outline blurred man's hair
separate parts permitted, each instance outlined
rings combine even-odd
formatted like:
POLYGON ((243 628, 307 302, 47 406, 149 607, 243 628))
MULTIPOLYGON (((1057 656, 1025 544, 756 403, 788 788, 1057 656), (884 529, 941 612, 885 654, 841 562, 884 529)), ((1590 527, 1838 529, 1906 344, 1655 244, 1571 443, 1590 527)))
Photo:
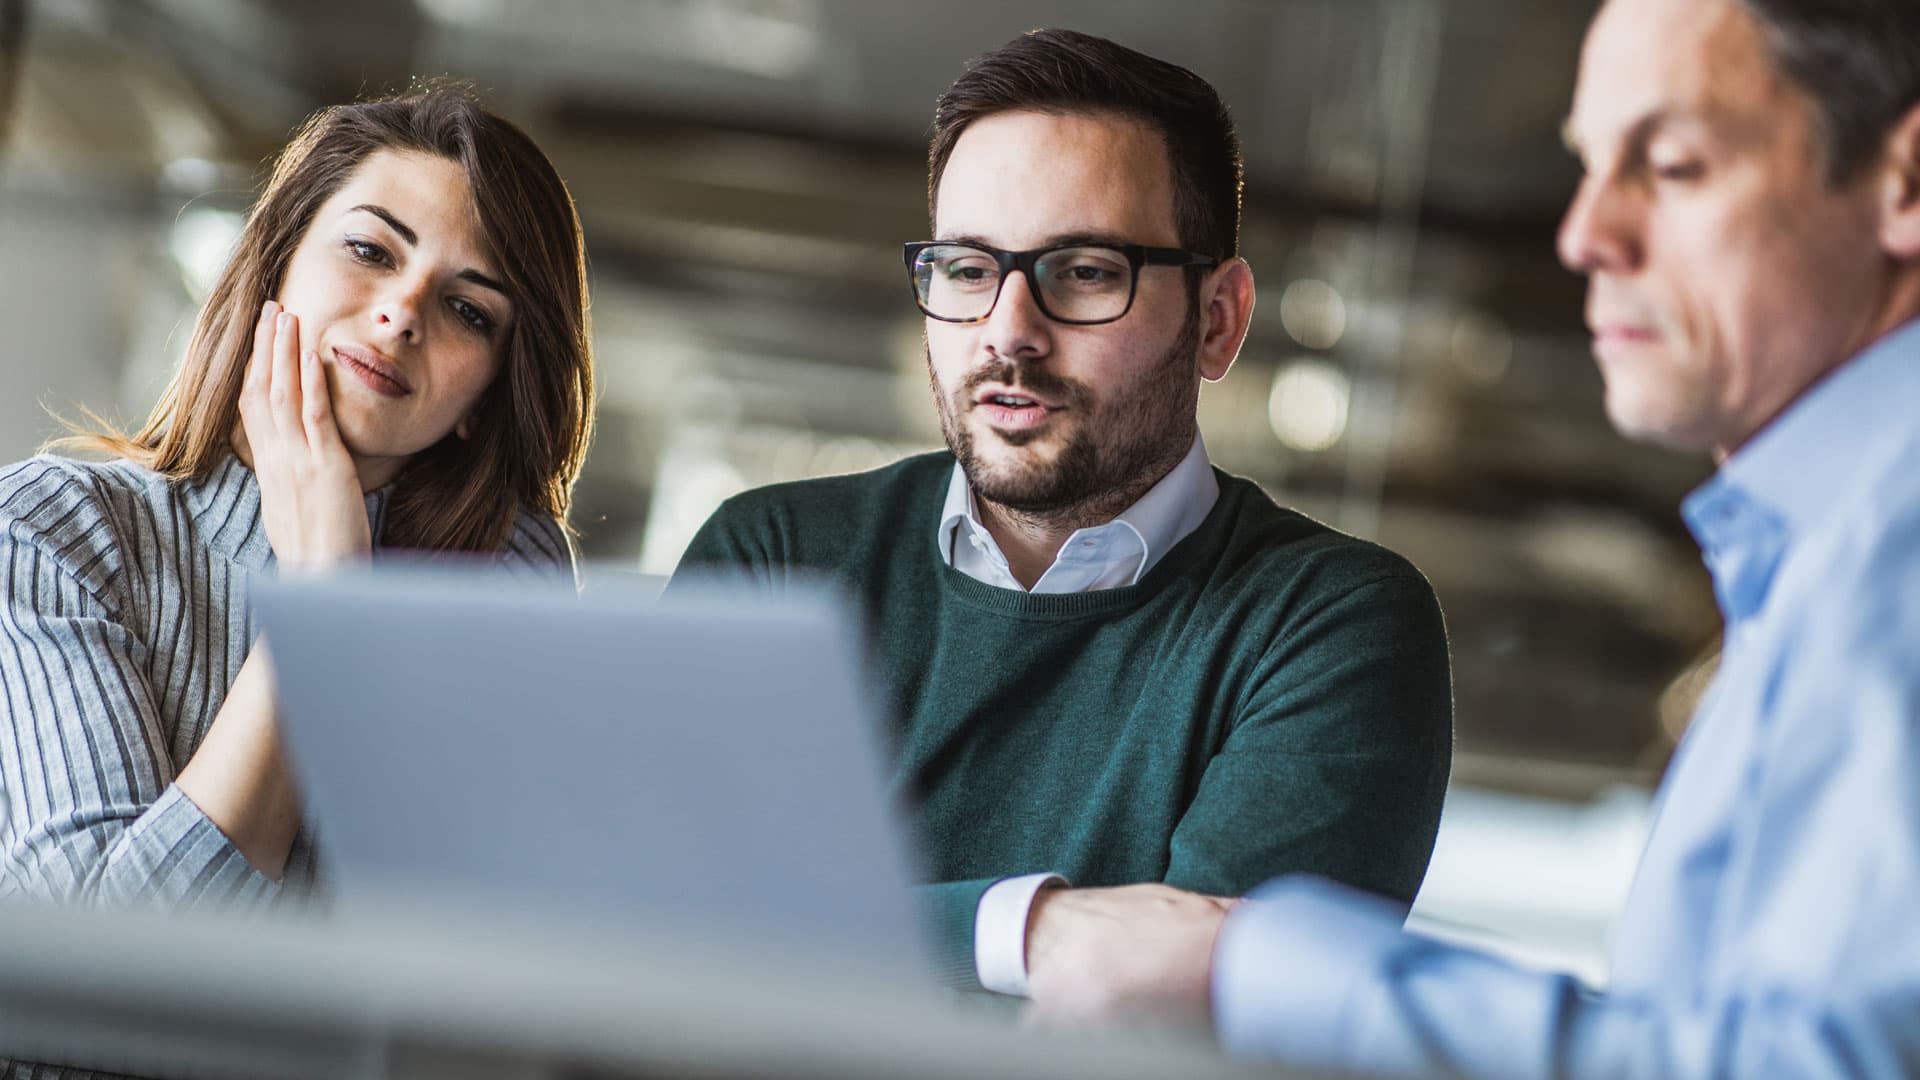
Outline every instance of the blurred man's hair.
POLYGON ((1163 136, 1172 170, 1175 219, 1183 248, 1224 258, 1237 255, 1243 166, 1240 144, 1227 108, 1214 88, 1191 71, 1100 38, 1066 29, 1037 29, 975 58, 937 102, 929 156, 929 213, 934 216, 939 182, 958 139, 974 121, 992 114, 1021 109, 1057 113, 1113 113, 1141 121, 1163 136))
POLYGON ((1834 184, 1851 179, 1881 152, 1884 138, 1893 125, 1920 101, 1920 0, 1737 0, 1762 24, 1776 68, 1811 97, 1820 124, 1826 176, 1834 184))

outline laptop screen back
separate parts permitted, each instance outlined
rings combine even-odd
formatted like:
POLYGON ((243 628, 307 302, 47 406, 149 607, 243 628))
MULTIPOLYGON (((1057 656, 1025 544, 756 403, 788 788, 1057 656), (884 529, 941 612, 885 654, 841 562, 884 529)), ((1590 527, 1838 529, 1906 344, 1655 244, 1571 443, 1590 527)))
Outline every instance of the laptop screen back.
POLYGON ((582 598, 461 571, 370 571, 309 581, 261 581, 253 595, 279 683, 285 737, 321 853, 323 881, 344 916, 364 902, 445 903, 664 930, 798 943, 881 968, 924 970, 924 949, 908 898, 906 857, 884 789, 877 727, 867 702, 850 624, 826 595, 748 596, 733 592, 662 601, 615 589, 582 598))

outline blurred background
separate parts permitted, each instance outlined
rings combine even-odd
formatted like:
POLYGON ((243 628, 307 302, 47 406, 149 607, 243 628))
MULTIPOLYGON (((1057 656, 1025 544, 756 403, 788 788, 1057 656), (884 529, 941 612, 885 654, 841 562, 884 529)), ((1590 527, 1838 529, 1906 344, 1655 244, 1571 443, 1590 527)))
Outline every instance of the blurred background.
POLYGON ((1201 423, 1215 462, 1317 518, 1401 550, 1431 578, 1444 604, 1455 659, 1458 743, 1446 824, 1419 914, 1425 925, 1470 937, 1496 925, 1507 948, 1603 979, 1604 936, 1636 862, 1652 790, 1698 692, 1719 630, 1709 586, 1675 509, 1709 464, 1625 443, 1607 427, 1581 321, 1582 283, 1555 264, 1552 235, 1577 173, 1559 140, 1590 0, 665 0, 0 0, 0 457, 24 458, 80 405, 136 422, 158 394, 272 153, 313 108, 444 73, 469 80, 543 145, 570 183, 587 231, 604 399, 574 517, 584 554, 604 567, 663 574, 718 501, 751 485, 873 467, 940 443, 898 245, 926 236, 924 140, 935 98, 970 56, 1040 24, 1082 28, 1193 68, 1232 104, 1248 154, 1243 245, 1261 287, 1254 330, 1232 375, 1204 392, 1201 423))

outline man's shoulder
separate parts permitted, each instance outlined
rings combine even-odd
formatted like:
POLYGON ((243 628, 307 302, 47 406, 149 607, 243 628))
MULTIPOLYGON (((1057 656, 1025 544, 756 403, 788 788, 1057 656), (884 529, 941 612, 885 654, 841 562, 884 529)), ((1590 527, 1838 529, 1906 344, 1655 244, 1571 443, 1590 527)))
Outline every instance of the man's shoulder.
POLYGON ((713 520, 733 528, 770 528, 811 532, 819 530, 842 535, 912 512, 914 508, 943 499, 954 458, 945 450, 911 456, 876 470, 779 483, 752 489, 727 499, 715 514, 713 520))
POLYGON ((1743 679, 1764 680, 1767 707, 1779 713, 1802 746, 1833 745, 1833 762, 1860 762, 1862 753, 1877 755, 1879 762, 1913 761, 1920 744, 1920 477, 1889 474, 1873 488, 1872 498, 1852 502, 1815 533, 1799 540, 1777 572, 1746 650, 1750 660, 1737 670, 1743 679))
POLYGON ((1890 629, 1899 625, 1911 639, 1906 644, 1920 656, 1920 438, 1902 448, 1897 468, 1886 469, 1866 497, 1848 506, 1822 527, 1823 541, 1808 552, 1813 561, 1800 568, 1806 605, 1817 618, 1836 618, 1890 629))
POLYGON ((1283 506, 1253 481, 1220 472, 1221 498, 1232 501, 1222 551, 1222 564, 1244 573, 1284 577, 1325 590, 1345 591, 1385 582, 1411 583, 1430 593, 1426 578, 1408 559, 1383 545, 1344 532, 1295 509, 1283 506))
POLYGON ((699 530, 681 557, 681 567, 750 565, 765 568, 809 568, 829 572, 856 569, 863 573, 897 548, 901 538, 924 526, 929 549, 953 460, 949 453, 919 454, 873 471, 776 484, 750 490, 726 500, 699 530))

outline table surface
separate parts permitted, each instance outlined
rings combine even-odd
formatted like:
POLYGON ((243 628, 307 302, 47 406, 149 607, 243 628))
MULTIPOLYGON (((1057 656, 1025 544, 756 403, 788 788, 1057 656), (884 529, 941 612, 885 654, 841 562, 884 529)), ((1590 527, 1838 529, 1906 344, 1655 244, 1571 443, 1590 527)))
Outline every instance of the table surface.
POLYGON ((162 1075, 248 1078, 363 1077, 787 1077, 1188 1078, 1275 1077, 1276 1069, 1227 1059, 1202 1039, 1165 1032, 1037 1033, 1017 1029, 1007 1010, 958 1007, 952 998, 912 980, 809 956, 803 947, 753 947, 680 933, 558 929, 511 917, 397 910, 351 923, 305 915, 223 916, 87 911, 12 904, 0 908, 0 1055, 162 1075))

